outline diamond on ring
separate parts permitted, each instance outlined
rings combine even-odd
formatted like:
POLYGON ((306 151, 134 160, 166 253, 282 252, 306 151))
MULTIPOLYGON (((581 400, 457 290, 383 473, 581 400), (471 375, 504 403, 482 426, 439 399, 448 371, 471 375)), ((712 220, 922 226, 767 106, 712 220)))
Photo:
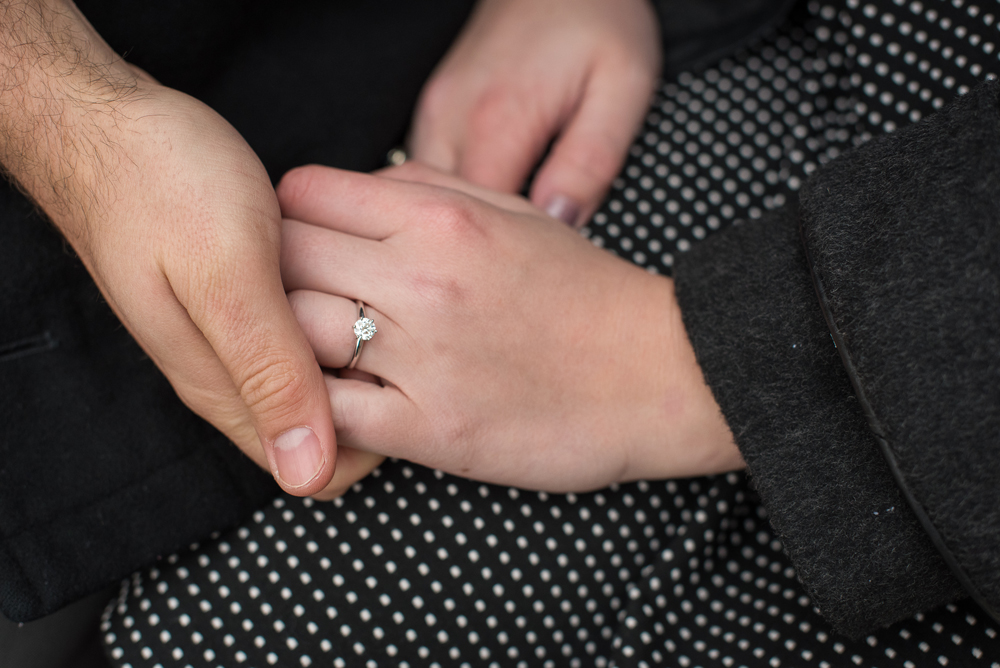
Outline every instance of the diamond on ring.
POLYGON ((373 320, 366 317, 361 317, 354 324, 353 329, 355 336, 363 341, 368 341, 372 339, 375 333, 377 333, 377 329, 373 320))
POLYGON ((358 310, 358 318, 353 327, 353 331, 356 337, 356 343, 353 355, 346 369, 354 369, 358 363, 359 358, 365 342, 371 340, 377 331, 374 321, 366 316, 365 307, 363 302, 359 300, 354 300, 358 310))

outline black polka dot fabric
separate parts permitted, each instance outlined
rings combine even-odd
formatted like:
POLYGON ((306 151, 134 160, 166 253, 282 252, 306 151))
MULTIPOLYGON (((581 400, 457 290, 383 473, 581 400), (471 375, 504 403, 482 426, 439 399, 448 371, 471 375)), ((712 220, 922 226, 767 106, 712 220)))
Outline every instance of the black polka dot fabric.
POLYGON ((969 4, 960 0, 936 0, 930 3, 889 0, 867 4, 853 1, 801 4, 782 34, 698 74, 687 73, 664 85, 610 197, 587 230, 594 242, 654 272, 669 273, 675 257, 711 233, 741 219, 757 219, 766 210, 782 207, 816 168, 873 136, 919 120, 984 78, 994 78, 999 70, 996 45, 1000 39, 1000 3, 969 4))
MULTIPOLYGON (((107 651, 116 668, 469 666, 512 667, 655 666, 748 668, 792 666, 898 668, 953 666, 1000 668, 999 626, 969 601, 946 605, 855 641, 833 633, 808 599, 745 476, 738 474, 683 480, 637 482, 587 494, 552 495, 472 482, 391 460, 332 504, 281 496, 243 526, 170 558, 126 581, 102 621, 107 651)), ((669 273, 676 256, 719 229, 785 204, 815 169, 854 145, 917 120, 997 70, 1000 4, 959 0, 858 2, 846 1, 802 4, 779 33, 704 71, 688 73, 664 84, 608 200, 584 232, 593 242, 656 273, 669 273)))
POLYGON ((997 665, 1000 644, 995 627, 969 603, 948 606, 856 642, 835 636, 812 607, 742 475, 614 486, 599 493, 555 495, 484 485, 393 461, 331 505, 283 496, 241 528, 130 579, 107 614, 105 641, 117 666, 489 666, 798 666, 858 666, 997 665))

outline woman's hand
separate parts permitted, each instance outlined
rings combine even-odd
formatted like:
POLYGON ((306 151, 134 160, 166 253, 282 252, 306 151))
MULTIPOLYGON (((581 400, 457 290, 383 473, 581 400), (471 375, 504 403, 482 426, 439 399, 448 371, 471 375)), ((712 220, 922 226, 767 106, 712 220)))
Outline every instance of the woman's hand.
POLYGON ((553 139, 555 143, 532 184, 531 200, 557 218, 574 225, 583 225, 598 205, 604 192, 621 168, 630 143, 646 111, 660 65, 660 49, 656 17, 647 0, 482 0, 468 25, 428 83, 419 102, 412 131, 411 146, 413 158, 485 187, 517 193, 553 139))
POLYGON ((292 307, 322 366, 346 367, 354 351, 355 298, 364 302, 379 331, 363 349, 356 369, 382 380, 382 384, 361 381, 348 372, 326 377, 339 441, 360 449, 408 459, 455 474, 486 481, 556 491, 593 489, 617 481, 708 474, 743 466, 727 426, 701 374, 688 341, 669 279, 654 276, 597 248, 519 197, 492 193, 412 164, 373 176, 307 166, 287 174, 277 189, 284 217, 282 273, 292 307))

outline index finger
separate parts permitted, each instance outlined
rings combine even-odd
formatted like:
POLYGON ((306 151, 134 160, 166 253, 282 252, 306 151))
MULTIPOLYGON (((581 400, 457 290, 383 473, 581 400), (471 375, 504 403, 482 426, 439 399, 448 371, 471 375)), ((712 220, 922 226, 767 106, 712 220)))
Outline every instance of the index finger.
POLYGON ((399 214, 424 196, 413 188, 400 187, 398 182, 371 175, 316 165, 308 165, 293 169, 284 175, 276 189, 283 217, 337 230, 356 236, 379 241, 386 239, 399 231, 404 222, 399 214))

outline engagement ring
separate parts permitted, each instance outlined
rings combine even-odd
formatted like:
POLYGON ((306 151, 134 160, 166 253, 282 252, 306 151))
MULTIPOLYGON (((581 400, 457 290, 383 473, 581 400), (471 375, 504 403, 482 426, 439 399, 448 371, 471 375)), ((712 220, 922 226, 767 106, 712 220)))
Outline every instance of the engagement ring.
POLYGON ((356 344, 352 359, 347 367, 349 369, 354 369, 359 359, 364 343, 372 339, 377 331, 374 321, 366 316, 364 303, 360 300, 355 300, 358 307, 358 320, 354 323, 353 330, 356 337, 356 344))

